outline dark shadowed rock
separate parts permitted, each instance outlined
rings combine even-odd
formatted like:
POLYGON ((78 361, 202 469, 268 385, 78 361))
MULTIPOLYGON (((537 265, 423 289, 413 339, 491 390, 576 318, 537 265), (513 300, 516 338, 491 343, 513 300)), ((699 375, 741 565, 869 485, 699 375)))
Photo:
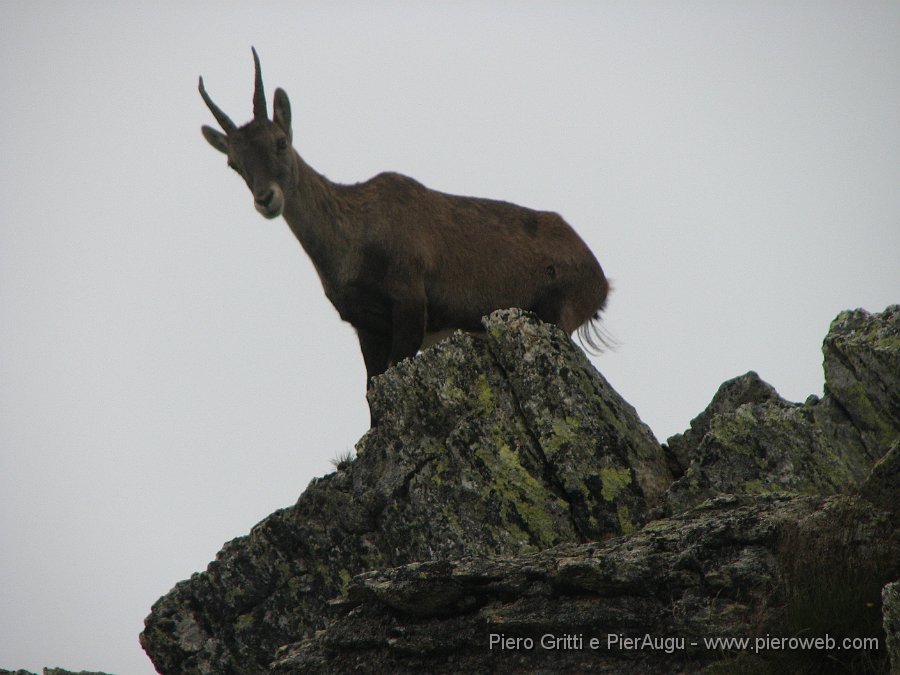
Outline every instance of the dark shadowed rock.
POLYGON ((535 552, 564 542, 601 540, 640 528, 671 480, 662 450, 630 405, 620 398, 573 344, 556 326, 542 324, 529 314, 515 310, 495 313, 486 320, 486 339, 459 334, 380 376, 369 397, 374 418, 380 421, 357 445, 357 459, 343 470, 312 482, 296 504, 261 521, 248 536, 228 542, 206 571, 180 583, 153 606, 140 641, 161 673, 265 673, 278 647, 311 635, 323 626, 327 601, 345 592, 352 577, 367 570, 387 568, 416 561, 446 560, 466 555, 495 556, 535 552))
POLYGON ((895 513, 900 520, 900 440, 897 440, 886 454, 876 463, 868 477, 860 489, 860 493, 868 500, 880 508, 888 512, 895 513))
MULTIPOLYGON (((791 542, 801 537, 818 539, 836 518, 849 523, 861 546, 877 545, 880 565, 900 562, 900 538, 891 520, 867 503, 835 498, 766 495, 716 498, 676 516, 650 523, 638 532, 601 543, 561 545, 536 554, 498 559, 483 557, 421 563, 359 575, 351 581, 345 601, 333 607, 334 618, 327 629, 306 640, 282 649, 272 671, 285 674, 368 672, 373 673, 558 673, 601 672, 642 675, 699 672, 706 666, 724 661, 721 672, 798 672, 776 652, 770 670, 739 670, 728 664, 742 653, 713 648, 703 641, 720 637, 764 638, 767 634, 787 636, 786 609, 805 611, 805 596, 792 608, 796 585, 788 574, 797 562, 809 569, 832 570, 830 559, 817 568, 815 560, 797 559, 785 549, 784 531, 792 530, 791 542), (626 647, 626 637, 641 646, 626 647)), ((838 653, 836 663, 848 663, 848 655, 838 653)), ((822 653, 825 665, 834 654, 822 653)))
POLYGON ((887 648, 893 673, 900 673, 900 579, 885 586, 882 594, 884 625, 886 636, 887 648))

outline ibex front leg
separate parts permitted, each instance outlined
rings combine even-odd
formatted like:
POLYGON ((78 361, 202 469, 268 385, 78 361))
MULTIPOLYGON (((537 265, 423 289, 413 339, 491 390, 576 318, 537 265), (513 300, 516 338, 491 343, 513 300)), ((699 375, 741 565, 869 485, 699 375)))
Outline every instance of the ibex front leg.
POLYGON ((356 329, 367 373, 367 390, 371 388, 374 377, 384 372, 387 368, 389 363, 391 346, 391 340, 390 336, 363 329, 356 329))
POLYGON ((425 336, 426 314, 426 305, 424 296, 419 297, 408 297, 395 300, 392 309, 392 331, 391 346, 388 367, 395 365, 403 359, 415 356, 421 347, 425 336))
MULTIPOLYGON (((367 372, 367 390, 372 388, 374 377, 383 373, 390 367, 405 358, 414 356, 422 345, 425 331, 425 303, 423 299, 394 302, 391 312, 392 327, 390 336, 364 329, 356 329, 367 372)), ((370 409, 370 426, 375 427, 378 421, 370 409)))

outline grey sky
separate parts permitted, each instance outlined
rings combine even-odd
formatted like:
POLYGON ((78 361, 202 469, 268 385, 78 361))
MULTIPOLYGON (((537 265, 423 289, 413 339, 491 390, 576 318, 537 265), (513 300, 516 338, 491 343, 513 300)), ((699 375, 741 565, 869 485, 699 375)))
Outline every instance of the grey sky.
POLYGON ((292 97, 295 146, 312 166, 338 182, 357 182, 384 170, 398 170, 442 191, 496 198, 560 212, 586 240, 615 284, 605 324, 622 346, 593 360, 661 439, 684 429, 724 380, 753 368, 791 400, 822 393, 820 342, 836 312, 858 305, 875 312, 900 299, 900 4, 893 2, 480 2, 456 3, 72 3, 8 1, 0 4, 0 318, 0 667, 37 670, 46 665, 134 674, 153 672, 136 640, 150 605, 176 582, 205 567, 222 545, 274 510, 293 503, 311 478, 332 470, 328 460, 349 450, 367 428, 363 366, 354 335, 325 299, 314 270, 282 220, 266 221, 255 213, 248 190, 200 136, 200 125, 214 123, 195 89, 201 72, 213 98, 239 124, 251 118, 252 44, 259 50, 269 98, 279 85, 292 97))

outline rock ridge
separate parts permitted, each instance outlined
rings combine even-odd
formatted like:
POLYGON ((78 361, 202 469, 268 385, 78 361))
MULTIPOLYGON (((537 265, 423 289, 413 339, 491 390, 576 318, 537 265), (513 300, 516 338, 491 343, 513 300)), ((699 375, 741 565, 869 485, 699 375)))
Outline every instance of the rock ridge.
POLYGON ((485 339, 459 333, 416 358, 406 360, 379 378, 369 397, 373 416, 380 422, 357 443, 357 458, 342 470, 312 482, 294 506, 278 511, 255 526, 248 536, 229 541, 206 570, 182 582, 153 606, 140 641, 160 672, 266 673, 277 648, 322 629, 327 601, 345 591, 352 577, 368 570, 465 555, 498 556, 534 552, 564 542, 607 538, 640 528, 672 480, 662 448, 631 407, 609 385, 565 334, 522 311, 497 311, 485 320, 485 339))
MULTIPOLYGON (((264 519, 248 535, 228 542, 206 570, 180 583, 151 608, 140 643, 163 673, 448 672, 614 672, 618 673, 767 672, 735 650, 574 648, 576 637, 668 637, 702 641, 703 637, 785 635, 842 629, 845 619, 880 637, 889 650, 900 641, 881 627, 898 626, 896 589, 885 585, 900 577, 897 523, 900 478, 900 305, 874 315, 859 309, 838 314, 823 343, 825 394, 800 404, 785 401, 753 371, 725 383, 688 429, 661 446, 635 413, 563 332, 517 309, 486 316, 483 340, 460 333, 380 376, 369 396, 376 425, 357 443, 357 458, 334 473, 312 482, 295 504, 264 519), (544 633, 569 641, 552 649, 491 649, 490 635, 539 641, 544 633)), ((825 661, 851 667, 866 655, 824 653, 825 661)), ((776 670, 802 672, 778 654, 761 660, 776 670)), ((887 652, 882 648, 869 664, 886 673, 887 652)))

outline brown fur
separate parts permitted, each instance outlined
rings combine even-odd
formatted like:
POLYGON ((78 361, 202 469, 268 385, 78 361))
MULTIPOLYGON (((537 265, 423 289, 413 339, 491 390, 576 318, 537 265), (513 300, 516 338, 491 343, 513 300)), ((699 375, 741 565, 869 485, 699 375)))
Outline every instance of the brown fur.
POLYGON ((268 218, 283 216, 313 262, 327 295, 342 317, 357 329, 369 379, 419 350, 426 334, 452 329, 480 330, 480 318, 498 308, 519 307, 533 311, 544 321, 556 323, 569 334, 577 330, 587 345, 597 346, 589 330, 605 303, 609 287, 600 265, 578 234, 558 215, 495 200, 451 195, 431 190, 409 177, 388 172, 356 185, 336 185, 309 167, 291 146, 290 102, 282 89, 276 90, 273 121, 267 118, 258 57, 253 50, 256 72, 253 121, 238 129, 210 100, 200 80, 200 92, 226 134, 204 126, 203 133, 212 146, 228 155, 230 165, 241 174, 253 194, 257 209, 268 218))

